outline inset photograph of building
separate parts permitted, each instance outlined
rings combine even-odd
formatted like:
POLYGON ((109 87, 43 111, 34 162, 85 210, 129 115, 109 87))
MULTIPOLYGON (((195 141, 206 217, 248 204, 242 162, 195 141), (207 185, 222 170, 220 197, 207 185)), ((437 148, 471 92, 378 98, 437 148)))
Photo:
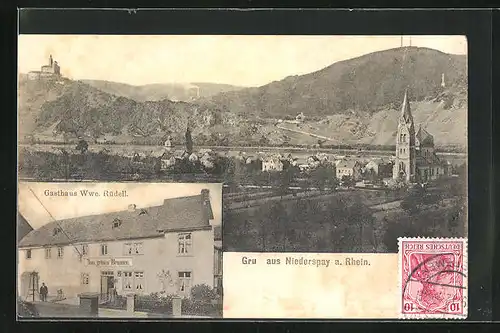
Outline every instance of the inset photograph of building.
POLYGON ((222 188, 221 184, 119 183, 21 183, 19 187, 18 246, 18 313, 20 317, 138 317, 155 318, 220 317, 222 313, 222 263, 221 218, 222 188))

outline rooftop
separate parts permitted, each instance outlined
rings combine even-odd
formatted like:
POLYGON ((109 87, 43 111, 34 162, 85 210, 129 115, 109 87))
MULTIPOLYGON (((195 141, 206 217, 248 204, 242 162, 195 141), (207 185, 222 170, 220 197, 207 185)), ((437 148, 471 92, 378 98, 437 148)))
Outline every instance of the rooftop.
POLYGON ((160 237, 166 232, 198 230, 211 228, 209 221, 214 218, 209 197, 208 190, 202 190, 201 195, 165 199, 163 205, 143 208, 135 208, 122 211, 103 214, 78 217, 51 222, 27 234, 19 244, 19 247, 33 247, 51 245, 62 245, 76 243, 109 241, 155 237, 160 237), (116 221, 118 226, 114 227, 116 221))
POLYGON ((32 226, 28 223, 26 219, 19 213, 18 212, 17 221, 17 238, 19 242, 25 235, 26 235, 33 230, 32 226))
POLYGON ((433 146, 434 144, 434 140, 433 136, 420 126, 417 132, 416 137, 419 141, 421 146, 433 146))
POLYGON ((355 160, 342 160, 335 166, 338 168, 354 168, 356 164, 359 164, 359 162, 355 160))

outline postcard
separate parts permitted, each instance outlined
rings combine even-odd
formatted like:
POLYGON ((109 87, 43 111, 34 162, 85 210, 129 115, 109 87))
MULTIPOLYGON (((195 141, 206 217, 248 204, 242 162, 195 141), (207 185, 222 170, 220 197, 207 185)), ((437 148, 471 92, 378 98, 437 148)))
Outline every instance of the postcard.
MULTIPOLYGON (((165 295, 176 300, 163 307, 168 314, 179 308, 178 286, 185 280, 209 287, 206 312, 219 305, 223 318, 270 319, 431 319, 466 319, 468 306, 467 127, 468 98, 467 43, 465 36, 213 35, 19 35, 19 181, 38 188, 20 193, 20 205, 27 195, 65 203, 49 209, 54 221, 69 219, 95 220, 87 216, 117 213, 129 204, 137 204, 137 220, 144 218, 140 211, 156 205, 142 200, 164 200, 180 193, 173 184, 196 188, 191 196, 203 195, 205 188, 221 207, 217 254, 212 254, 212 240, 203 243, 207 273, 180 270, 154 257, 150 264, 154 271, 134 267, 138 261, 126 251, 142 251, 140 241, 132 240, 125 250, 101 259, 107 240, 98 238, 113 232, 114 221, 103 220, 79 243, 96 242, 95 252, 81 260, 81 270, 67 272, 80 281, 88 281, 88 292, 97 293, 98 311, 105 300, 102 290, 123 296, 122 307, 132 303, 146 312, 139 294, 156 301, 165 295), (94 213, 83 209, 93 200, 94 213), (216 270, 212 265, 213 257, 221 258, 216 270), (165 186, 161 193, 147 186, 165 186), (224 270, 223 277, 214 278, 217 270, 224 270), (125 286, 134 292, 118 294, 125 286), (209 187, 219 183, 220 191, 209 187)), ((19 255, 27 270, 20 272, 18 294, 26 305, 40 305, 39 294, 47 295, 47 300, 81 294, 80 285, 58 285, 58 279, 29 275, 44 271, 27 258, 31 246, 51 246, 48 256, 57 262, 59 243, 29 243, 39 232, 35 229, 19 240, 19 255)), ((175 231, 150 229, 158 223, 153 221, 144 229, 166 238, 175 231)), ((189 314, 190 295, 179 306, 189 314)), ((166 241, 172 247, 180 246, 181 238, 166 241)), ((66 238, 64 230, 49 237, 66 238)), ((22 215, 28 224, 39 220, 22 215)))

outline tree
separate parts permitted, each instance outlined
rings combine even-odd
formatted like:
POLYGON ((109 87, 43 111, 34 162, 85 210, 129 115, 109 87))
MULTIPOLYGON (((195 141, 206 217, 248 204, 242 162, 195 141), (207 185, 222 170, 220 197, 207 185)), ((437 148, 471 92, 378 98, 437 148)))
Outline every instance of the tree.
POLYGON ((418 212, 419 213, 424 202, 425 191, 422 186, 418 186, 413 188, 408 189, 405 197, 401 200, 400 206, 406 213, 410 217, 409 221, 409 225, 410 231, 413 227, 413 222, 414 218, 418 216, 418 212))
POLYGON ((269 227, 268 231, 272 234, 272 244, 268 247, 273 251, 286 251, 286 241, 287 223, 288 219, 286 209, 279 201, 271 206, 269 211, 267 215, 269 227))
POLYGON ((373 168, 369 168, 371 169, 366 170, 364 174, 364 179, 368 180, 373 182, 377 180, 377 174, 373 168))
POLYGON ((323 165, 321 165, 314 169, 311 173, 311 178, 313 182, 314 185, 321 191, 323 191, 327 185, 328 184, 332 185, 330 184, 335 183, 331 181, 334 179, 333 170, 327 166, 323 165))
POLYGON ((80 139, 75 149, 80 151, 81 154, 84 154, 88 149, 88 143, 84 140, 82 139, 81 141, 80 139))
POLYGON ((354 180, 351 176, 347 175, 343 175, 341 179, 342 182, 344 186, 349 187, 351 187, 355 186, 355 182, 354 180))
POLYGON ((359 231, 357 243, 359 244, 359 249, 363 252, 364 240, 364 235, 366 226, 371 228, 372 236, 370 240, 372 246, 376 247, 375 240, 373 233, 373 225, 374 219, 372 210, 368 206, 362 202, 359 197, 355 197, 351 204, 348 206, 347 210, 350 221, 352 223, 359 228, 359 231))
POLYGON ((290 186, 294 179, 295 175, 294 168, 290 166, 289 166, 282 171, 279 176, 279 183, 278 187, 281 198, 288 192, 290 186))
POLYGON ((269 139, 265 136, 263 134, 259 140, 259 144, 262 146, 267 146, 269 143, 269 139))
POLYGON ((193 150, 193 143, 191 134, 191 130, 189 126, 188 126, 185 133, 185 138, 186 152, 187 150, 188 154, 191 154, 193 150))

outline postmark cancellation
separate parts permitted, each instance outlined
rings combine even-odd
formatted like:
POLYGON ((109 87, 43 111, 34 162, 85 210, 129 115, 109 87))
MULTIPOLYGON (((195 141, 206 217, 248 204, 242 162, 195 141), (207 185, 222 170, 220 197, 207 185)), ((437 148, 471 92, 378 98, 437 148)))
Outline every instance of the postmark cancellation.
POLYGON ((463 238, 422 238, 398 238, 399 247, 398 253, 400 300, 399 318, 406 319, 466 319, 468 307, 467 290, 467 267, 468 263, 467 256, 467 240, 463 238))

